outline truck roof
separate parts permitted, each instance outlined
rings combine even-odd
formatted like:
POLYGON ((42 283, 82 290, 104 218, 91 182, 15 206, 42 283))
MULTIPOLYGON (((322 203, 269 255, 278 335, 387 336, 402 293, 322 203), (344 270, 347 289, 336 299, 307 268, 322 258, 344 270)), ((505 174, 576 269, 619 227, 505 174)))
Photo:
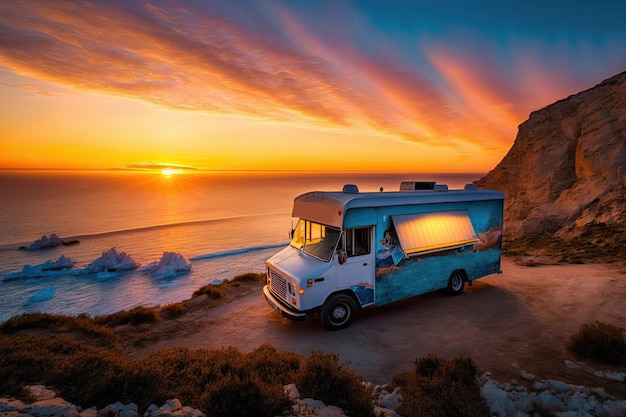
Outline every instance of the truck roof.
POLYGON ((303 194, 295 198, 292 212, 292 216, 309 220, 340 228, 342 227, 344 215, 349 209, 408 205, 495 200, 503 200, 504 196, 502 192, 494 190, 481 189, 469 184, 464 189, 450 190, 444 185, 436 185, 431 189, 423 189, 407 191, 375 192, 359 192, 355 185, 347 184, 342 191, 314 191, 303 194))

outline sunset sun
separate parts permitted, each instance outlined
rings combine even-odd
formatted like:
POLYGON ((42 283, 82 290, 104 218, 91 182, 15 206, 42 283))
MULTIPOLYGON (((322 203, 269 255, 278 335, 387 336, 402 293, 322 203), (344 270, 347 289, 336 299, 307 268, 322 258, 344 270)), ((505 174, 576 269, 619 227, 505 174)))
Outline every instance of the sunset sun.
POLYGON ((161 170, 162 175, 163 175, 166 177, 171 177, 171 176, 176 174, 180 174, 182 171, 181 169, 173 168, 165 168, 161 170))

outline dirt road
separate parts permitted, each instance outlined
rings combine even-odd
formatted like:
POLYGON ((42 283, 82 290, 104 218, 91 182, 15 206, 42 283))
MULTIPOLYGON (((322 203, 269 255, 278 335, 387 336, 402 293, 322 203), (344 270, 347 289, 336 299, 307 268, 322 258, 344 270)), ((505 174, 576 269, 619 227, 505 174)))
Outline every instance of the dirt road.
POLYGON ((379 308, 360 311, 349 328, 333 332, 326 330, 321 324, 318 316, 309 317, 305 322, 292 322, 281 317, 266 304, 260 289, 242 298, 186 320, 194 320, 188 331, 169 337, 165 336, 156 342, 135 352, 132 356, 143 357, 153 350, 177 345, 193 348, 215 348, 234 346, 245 352, 265 343, 270 343, 281 350, 289 350, 304 354, 317 350, 339 353, 342 360, 350 363, 350 367, 366 380, 380 384, 390 382, 392 376, 398 372, 411 369, 414 359, 432 353, 441 357, 470 356, 481 370, 490 370, 497 379, 519 378, 520 370, 511 365, 515 364, 540 378, 555 378, 578 384, 606 385, 587 372, 566 368, 563 359, 575 359, 565 348, 568 337, 583 324, 599 320, 626 328, 626 275, 616 267, 601 265, 520 266, 505 258, 502 265, 503 273, 479 279, 460 296, 449 296, 440 291, 379 308))

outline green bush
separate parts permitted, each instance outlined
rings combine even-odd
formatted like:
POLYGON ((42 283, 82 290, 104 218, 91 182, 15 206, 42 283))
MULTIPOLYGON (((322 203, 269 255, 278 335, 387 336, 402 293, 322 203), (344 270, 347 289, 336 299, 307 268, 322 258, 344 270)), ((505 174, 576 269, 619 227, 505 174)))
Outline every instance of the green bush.
POLYGON ((568 340, 567 345, 568 350, 583 358, 595 359, 609 363, 618 365, 626 363, 626 340, 624 334, 624 329, 599 321, 592 323, 583 324, 578 331, 572 334, 568 340))
POLYGON ((305 360, 296 374, 295 383, 302 397, 308 397, 318 399, 328 404, 343 408, 350 417, 366 417, 373 416, 372 395, 363 385, 361 380, 355 373, 339 363, 339 355, 337 354, 313 351, 305 360))
POLYGON ((392 386, 399 386, 403 400, 395 411, 404 417, 449 417, 453 416, 466 417, 490 417, 490 411, 486 402, 480 392, 480 386, 476 377, 477 371, 473 362, 470 358, 462 357, 455 359, 441 359, 434 355, 428 355, 427 357, 416 359, 413 372, 404 372, 394 375, 392 382, 392 386))

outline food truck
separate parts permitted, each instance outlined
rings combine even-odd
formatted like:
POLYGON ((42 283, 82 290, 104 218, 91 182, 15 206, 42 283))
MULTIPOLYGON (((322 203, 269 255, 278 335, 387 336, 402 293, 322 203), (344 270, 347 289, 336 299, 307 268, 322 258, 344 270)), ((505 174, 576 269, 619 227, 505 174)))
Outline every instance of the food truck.
POLYGON ((267 303, 282 315, 293 320, 304 320, 306 316, 318 313, 323 324, 330 330, 342 329, 350 325, 357 309, 379 306, 444 288, 452 295, 461 294, 466 283, 471 286, 473 281, 488 275, 501 273, 501 246, 504 195, 498 191, 477 188, 473 183, 457 190, 435 182, 402 181, 398 191, 360 192, 355 184, 346 184, 341 191, 313 191, 295 197, 292 214, 298 220, 288 246, 266 261, 267 282, 263 289, 267 303))

